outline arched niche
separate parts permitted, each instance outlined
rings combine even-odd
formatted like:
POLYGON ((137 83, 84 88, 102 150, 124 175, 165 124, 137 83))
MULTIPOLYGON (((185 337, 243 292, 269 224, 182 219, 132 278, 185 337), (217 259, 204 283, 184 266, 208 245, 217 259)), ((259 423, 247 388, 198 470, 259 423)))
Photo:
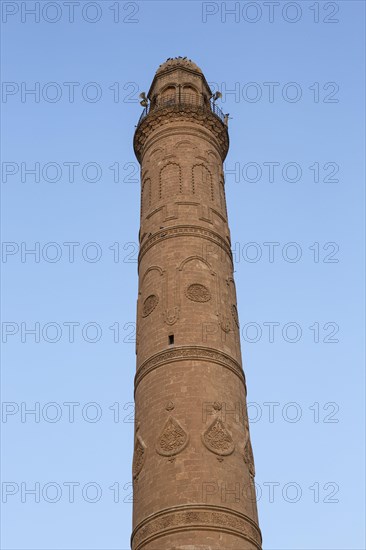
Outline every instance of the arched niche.
POLYGON ((139 290, 138 307, 138 318, 141 319, 147 318, 152 316, 155 311, 160 312, 163 304, 163 279, 164 271, 159 265, 153 265, 147 269, 141 278, 139 290))
POLYGON ((151 206, 152 198, 151 178, 150 177, 146 177, 142 182, 141 193, 141 216, 146 215, 148 212, 151 206))
POLYGON ((198 105, 201 103, 200 100, 200 94, 196 88, 190 84, 186 84, 182 86, 182 101, 185 103, 189 104, 198 105))
POLYGON ((162 89, 158 97, 158 102, 160 106, 167 106, 171 104, 175 104, 176 102, 176 86, 174 85, 168 85, 162 89))
POLYGON ((159 176, 159 180, 158 197, 159 200, 176 195, 178 193, 182 193, 182 173, 180 165, 174 161, 170 161, 161 168, 159 176))
POLYGON ((189 318, 190 313, 195 315, 201 308, 202 316, 207 315, 207 311, 211 311, 213 315, 217 316, 218 300, 217 277, 208 261, 204 258, 197 255, 187 257, 182 261, 177 270, 178 280, 178 289, 179 303, 186 311, 189 318))
POLYGON ((201 163, 195 163, 192 168, 192 194, 202 197, 209 198, 212 202, 214 199, 214 188, 212 174, 205 164, 201 163))

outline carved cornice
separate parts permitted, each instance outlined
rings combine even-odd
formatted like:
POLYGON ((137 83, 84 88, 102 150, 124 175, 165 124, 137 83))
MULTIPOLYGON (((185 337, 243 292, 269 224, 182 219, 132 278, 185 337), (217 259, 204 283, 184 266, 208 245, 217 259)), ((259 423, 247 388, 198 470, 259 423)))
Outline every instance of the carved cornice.
POLYGON ((218 364, 228 369, 239 377, 243 383, 246 391, 245 376, 241 365, 234 359, 230 356, 216 349, 197 346, 182 346, 160 352, 152 356, 141 364, 137 369, 135 377, 135 393, 138 385, 144 377, 155 369, 170 363, 178 361, 193 360, 214 363, 218 364))
POLYGON ((136 129, 134 136, 134 147, 135 155, 140 163, 146 142, 152 133, 157 129, 171 122, 186 121, 202 125, 207 130, 211 131, 214 135, 218 144, 222 160, 224 160, 227 154, 229 146, 229 140, 227 126, 214 114, 208 109, 204 109, 200 106, 196 105, 179 104, 151 111, 141 122, 136 129))
POLYGON ((151 247, 165 239, 176 237, 189 237, 193 236, 207 239, 223 249, 228 255, 232 264, 233 264, 231 248, 227 240, 226 240, 217 233, 210 229, 192 225, 179 225, 162 230, 152 235, 141 245, 138 260, 138 266, 140 266, 141 259, 144 255, 151 247))
POLYGON ((225 533, 239 537, 245 541, 249 542, 259 550, 261 550, 261 545, 262 539, 260 530, 256 523, 247 516, 239 512, 224 507, 205 504, 189 504, 165 509, 150 515, 137 525, 133 531, 131 538, 131 548, 134 550, 139 550, 160 537, 182 532, 186 531, 203 530, 216 531, 220 533, 225 533))

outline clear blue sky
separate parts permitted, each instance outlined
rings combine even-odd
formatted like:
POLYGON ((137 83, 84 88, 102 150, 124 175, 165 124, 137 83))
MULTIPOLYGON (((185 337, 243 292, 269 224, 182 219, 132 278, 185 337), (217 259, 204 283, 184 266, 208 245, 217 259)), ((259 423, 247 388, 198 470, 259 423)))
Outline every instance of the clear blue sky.
POLYGON ((364 311, 363 278, 364 164, 364 1, 274 3, 272 12, 266 2, 208 2, 82 2, 74 6, 73 22, 66 2, 39 2, 39 21, 24 10, 34 8, 34 2, 2 2, 3 123, 2 176, 3 304, 2 453, 2 548, 7 550, 128 549, 131 526, 131 469, 133 434, 134 321, 137 290, 137 241, 139 225, 139 181, 132 145, 133 131, 141 111, 137 98, 140 91, 147 91, 158 65, 171 56, 189 56, 201 67, 209 83, 223 91, 222 110, 230 113, 230 151, 226 161, 226 188, 232 239, 252 435, 257 474, 259 515, 265 550, 364 550, 364 388, 363 367, 364 311), (26 172, 39 162, 39 176, 26 172), (39 419, 24 410, 39 407, 39 419), (39 96, 25 92, 33 88, 39 96))

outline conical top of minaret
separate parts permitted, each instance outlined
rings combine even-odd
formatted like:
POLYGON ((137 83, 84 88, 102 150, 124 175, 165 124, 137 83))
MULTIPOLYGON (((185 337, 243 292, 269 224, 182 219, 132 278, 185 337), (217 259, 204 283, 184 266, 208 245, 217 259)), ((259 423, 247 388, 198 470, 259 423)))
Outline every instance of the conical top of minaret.
POLYGON ((186 57, 179 57, 181 56, 173 58, 169 58, 163 63, 158 67, 156 74, 158 74, 168 69, 177 68, 182 68, 192 70, 198 72, 202 74, 202 70, 191 60, 186 57))

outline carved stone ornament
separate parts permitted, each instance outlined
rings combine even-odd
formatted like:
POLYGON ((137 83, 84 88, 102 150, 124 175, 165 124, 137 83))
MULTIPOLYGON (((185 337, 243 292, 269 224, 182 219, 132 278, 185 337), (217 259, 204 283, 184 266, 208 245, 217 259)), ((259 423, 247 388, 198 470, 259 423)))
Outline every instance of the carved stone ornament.
POLYGON ((187 445, 190 438, 178 421, 177 421, 171 415, 166 422, 164 427, 159 437, 156 445, 156 449, 157 453, 163 456, 169 457, 179 454, 187 445))
POLYGON ((164 312, 164 317, 165 323, 171 326, 179 319, 179 307, 175 307, 171 309, 166 309, 164 312))
POLYGON ((220 320, 220 324, 221 328, 225 333, 229 333, 231 329, 231 326, 229 318, 225 316, 221 316, 220 320))
POLYGON ((171 401, 169 401, 166 406, 165 408, 168 412, 169 411, 173 410, 175 406, 173 402, 171 401))
POLYGON ((219 506, 212 506, 208 504, 200 505, 189 504, 175 507, 157 512, 149 516, 136 526, 132 534, 132 550, 141 550, 148 547, 149 543, 153 544, 153 548, 159 548, 157 541, 160 537, 164 537, 171 534, 190 532, 200 529, 204 529, 215 532, 219 535, 223 531, 230 534, 234 537, 239 537, 243 541, 237 543, 237 548, 254 548, 261 550, 261 534, 259 529, 252 519, 242 513, 219 506))
POLYGON ((153 294, 148 296, 145 300, 143 304, 143 308, 142 315, 143 317, 147 317, 155 308, 159 301, 159 297, 153 294))
POLYGON ((200 362, 213 362, 221 365, 238 376, 245 386, 245 377, 241 365, 234 359, 230 356, 220 351, 214 349, 197 346, 183 346, 183 347, 162 351, 147 359, 142 364, 138 366, 135 378, 135 391, 142 379, 157 368, 159 368, 169 363, 173 363, 177 361, 192 360, 196 360, 200 362))
POLYGON ((243 454, 244 462, 247 464, 251 477, 255 477, 255 471, 254 458, 251 443, 249 438, 244 449, 244 456, 243 454))
POLYGON ((239 318, 237 309, 236 305, 232 305, 232 314, 234 321, 238 328, 239 328, 239 318))
POLYGON ((215 418, 202 435, 202 440, 205 446, 212 452, 220 456, 226 456, 232 454, 234 450, 235 446, 231 435, 220 418, 215 418))
POLYGON ((137 434, 135 441, 134 451, 133 464, 133 479, 136 480, 141 471, 145 461, 146 455, 146 446, 143 441, 141 437, 137 434))
POLYGON ((204 285, 197 283, 193 283, 186 288, 186 297, 195 302, 201 302, 201 303, 209 301, 211 298, 211 294, 209 290, 204 285))
POLYGON ((140 266, 142 258, 150 248, 167 239, 177 237, 193 237, 204 238, 218 246, 226 252, 232 265, 233 265, 233 257, 231 249, 230 240, 224 239, 221 235, 210 229, 189 225, 184 225, 167 228, 163 232, 159 231, 144 240, 146 241, 141 245, 138 257, 138 266, 140 266))

